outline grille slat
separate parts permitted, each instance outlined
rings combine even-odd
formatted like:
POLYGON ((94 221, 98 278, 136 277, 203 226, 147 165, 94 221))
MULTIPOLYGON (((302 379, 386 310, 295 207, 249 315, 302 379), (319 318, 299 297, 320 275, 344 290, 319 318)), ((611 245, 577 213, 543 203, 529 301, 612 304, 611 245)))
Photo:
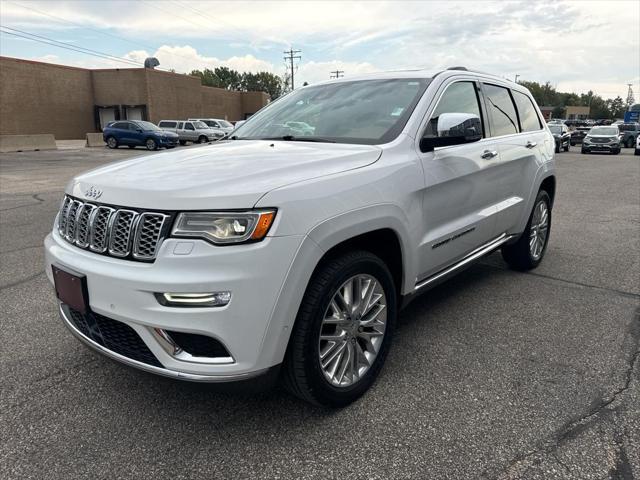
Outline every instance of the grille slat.
POLYGON ((166 228, 172 215, 159 212, 141 212, 129 209, 118 209, 103 205, 82 202, 66 195, 60 209, 58 220, 58 231, 65 240, 81 248, 116 257, 145 261, 154 261, 166 233, 166 228))

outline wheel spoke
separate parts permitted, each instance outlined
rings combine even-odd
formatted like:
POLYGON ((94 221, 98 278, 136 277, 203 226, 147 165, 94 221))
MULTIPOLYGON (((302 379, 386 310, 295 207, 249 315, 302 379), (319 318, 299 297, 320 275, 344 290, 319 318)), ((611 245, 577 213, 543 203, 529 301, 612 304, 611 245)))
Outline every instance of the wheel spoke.
MULTIPOLYGON (((326 368, 330 365, 336 361, 335 363, 339 363, 339 358, 344 351, 344 350, 346 343, 344 342, 339 344, 338 348, 334 349, 333 353, 329 356, 327 357, 325 361, 321 362, 322 368, 326 368)), ((334 372, 335 370, 335 365, 334 367, 334 372)))

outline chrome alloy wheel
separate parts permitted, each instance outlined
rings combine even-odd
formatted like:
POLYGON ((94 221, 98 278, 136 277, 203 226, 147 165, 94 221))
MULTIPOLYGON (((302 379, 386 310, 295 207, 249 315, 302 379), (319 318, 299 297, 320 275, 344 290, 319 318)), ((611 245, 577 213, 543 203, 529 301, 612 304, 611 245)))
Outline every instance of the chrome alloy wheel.
POLYGON ((321 327, 319 339, 319 362, 325 378, 335 387, 346 387, 357 383, 370 368, 377 356, 383 343, 387 322, 386 297, 382 286, 372 275, 358 274, 345 281, 333 296, 325 312, 321 327))
POLYGON ((549 214, 548 207, 545 201, 540 201, 535 207, 531 222, 530 231, 529 247, 531 256, 535 262, 541 258, 545 245, 548 233, 549 221, 549 214))
POLYGON ((113 137, 109 137, 107 141, 108 146, 112 149, 117 147, 117 140, 113 137))

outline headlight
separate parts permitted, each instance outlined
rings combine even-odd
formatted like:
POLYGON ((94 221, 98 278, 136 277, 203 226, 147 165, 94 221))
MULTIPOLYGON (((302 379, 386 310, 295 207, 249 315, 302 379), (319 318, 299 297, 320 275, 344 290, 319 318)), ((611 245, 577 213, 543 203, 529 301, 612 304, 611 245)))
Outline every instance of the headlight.
POLYGON ((224 244, 260 241, 265 237, 274 220, 276 210, 265 210, 242 212, 190 212, 180 213, 172 231, 172 235, 178 237, 198 237, 215 244, 224 244))

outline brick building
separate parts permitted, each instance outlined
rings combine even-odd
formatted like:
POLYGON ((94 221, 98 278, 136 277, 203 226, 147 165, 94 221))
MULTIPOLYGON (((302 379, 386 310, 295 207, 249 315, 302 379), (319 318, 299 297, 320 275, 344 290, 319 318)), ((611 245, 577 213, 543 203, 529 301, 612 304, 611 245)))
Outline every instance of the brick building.
POLYGON ((92 70, 5 57, 0 56, 0 135, 53 133, 57 139, 81 139, 89 132, 99 132, 108 121, 123 119, 142 119, 156 123, 163 119, 185 119, 190 117, 209 118, 222 118, 232 121, 244 119, 268 103, 268 94, 261 92, 241 92, 203 86, 197 77, 144 68, 102 69, 92 70))

